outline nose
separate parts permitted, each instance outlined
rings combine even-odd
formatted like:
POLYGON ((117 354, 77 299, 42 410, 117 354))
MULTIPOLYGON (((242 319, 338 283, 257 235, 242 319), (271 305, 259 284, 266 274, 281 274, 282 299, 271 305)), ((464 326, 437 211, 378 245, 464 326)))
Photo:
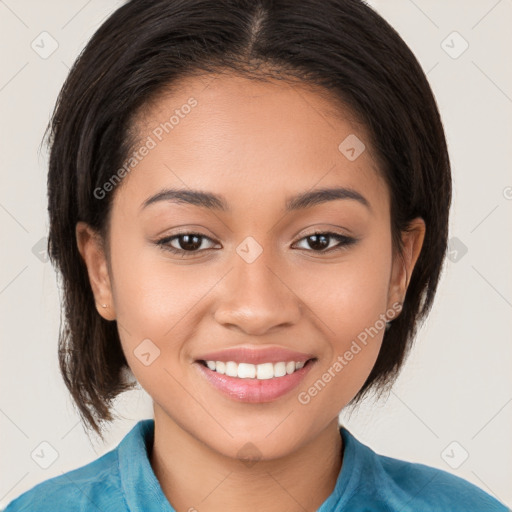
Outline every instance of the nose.
POLYGON ((301 300, 288 285, 285 273, 279 271, 277 266, 265 256, 265 250, 254 262, 248 263, 235 254, 234 259, 234 267, 223 282, 219 291, 220 297, 214 316, 217 322, 227 328, 236 329, 253 336, 261 336, 278 329, 292 326, 299 321, 301 313, 301 300))

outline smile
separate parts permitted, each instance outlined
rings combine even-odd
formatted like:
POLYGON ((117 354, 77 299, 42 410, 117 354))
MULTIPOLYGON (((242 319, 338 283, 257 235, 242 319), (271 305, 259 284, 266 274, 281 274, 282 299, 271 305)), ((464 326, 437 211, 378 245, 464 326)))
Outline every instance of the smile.
POLYGON ((232 377, 242 379, 253 379, 264 380, 283 377, 291 374, 304 367, 304 362, 285 361, 276 363, 268 362, 260 364, 254 364, 242 362, 238 363, 231 361, 226 362, 222 361, 210 361, 202 361, 209 369, 218 373, 232 377))
POLYGON ((315 357, 301 362, 290 361, 270 362, 255 364, 241 362, 227 361, 199 360, 193 365, 213 388, 224 396, 232 400, 249 403, 261 403, 274 401, 288 394, 300 384, 317 360, 315 357))

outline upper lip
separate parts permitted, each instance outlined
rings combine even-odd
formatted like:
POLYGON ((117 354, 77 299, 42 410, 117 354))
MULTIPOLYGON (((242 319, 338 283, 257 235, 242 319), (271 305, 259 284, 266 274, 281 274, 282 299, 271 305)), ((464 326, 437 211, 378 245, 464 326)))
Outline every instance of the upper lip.
POLYGON ((248 346, 238 346, 230 348, 203 354, 195 359, 199 361, 221 361, 226 362, 233 361, 239 363, 259 364, 269 362, 273 363, 294 361, 297 362, 304 362, 315 357, 314 355, 290 350, 282 347, 260 347, 256 348, 248 346))

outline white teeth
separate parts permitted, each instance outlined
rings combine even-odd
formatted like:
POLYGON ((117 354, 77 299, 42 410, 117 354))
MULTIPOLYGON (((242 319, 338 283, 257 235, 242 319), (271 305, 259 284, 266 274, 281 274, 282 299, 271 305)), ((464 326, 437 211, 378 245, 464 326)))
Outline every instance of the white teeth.
POLYGON ((304 367, 305 362, 296 362, 292 361, 288 362, 268 363, 264 363, 256 365, 248 363, 238 363, 231 361, 227 362, 219 361, 206 361, 207 367, 212 371, 232 377, 243 378, 255 378, 261 380, 265 380, 277 377, 288 375, 304 367))
POLYGON ((243 363, 239 363, 238 366, 237 376, 240 378, 255 378, 256 376, 256 369, 255 365, 251 364, 243 363))
POLYGON ((230 361, 226 363, 225 370, 225 374, 231 377, 237 377, 238 367, 237 369, 238 365, 234 362, 230 361))
POLYGON ((282 362, 280 362, 274 364, 274 376, 277 377, 281 377, 285 375, 286 375, 286 363, 282 362))
POLYGON ((256 367, 257 373, 256 378, 261 380, 264 379, 270 379, 274 377, 274 365, 271 363, 264 363, 262 364, 258 364, 256 367))

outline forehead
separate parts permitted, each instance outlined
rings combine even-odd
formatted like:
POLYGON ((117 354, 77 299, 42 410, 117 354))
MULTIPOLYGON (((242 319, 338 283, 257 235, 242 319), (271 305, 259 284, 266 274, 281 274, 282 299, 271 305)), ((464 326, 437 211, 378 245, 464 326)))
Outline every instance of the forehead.
POLYGON ((141 204, 146 198, 164 188, 188 188, 222 194, 231 203, 243 206, 253 202, 262 204, 310 189, 341 185, 356 189, 378 202, 385 203, 387 194, 381 193, 384 187, 365 128, 357 122, 352 112, 346 109, 322 88, 302 83, 289 83, 277 80, 259 81, 233 75, 206 75, 183 79, 146 106, 136 122, 137 142, 132 149, 139 154, 123 181, 119 201, 141 204), (144 146, 151 149, 141 151, 144 146))

